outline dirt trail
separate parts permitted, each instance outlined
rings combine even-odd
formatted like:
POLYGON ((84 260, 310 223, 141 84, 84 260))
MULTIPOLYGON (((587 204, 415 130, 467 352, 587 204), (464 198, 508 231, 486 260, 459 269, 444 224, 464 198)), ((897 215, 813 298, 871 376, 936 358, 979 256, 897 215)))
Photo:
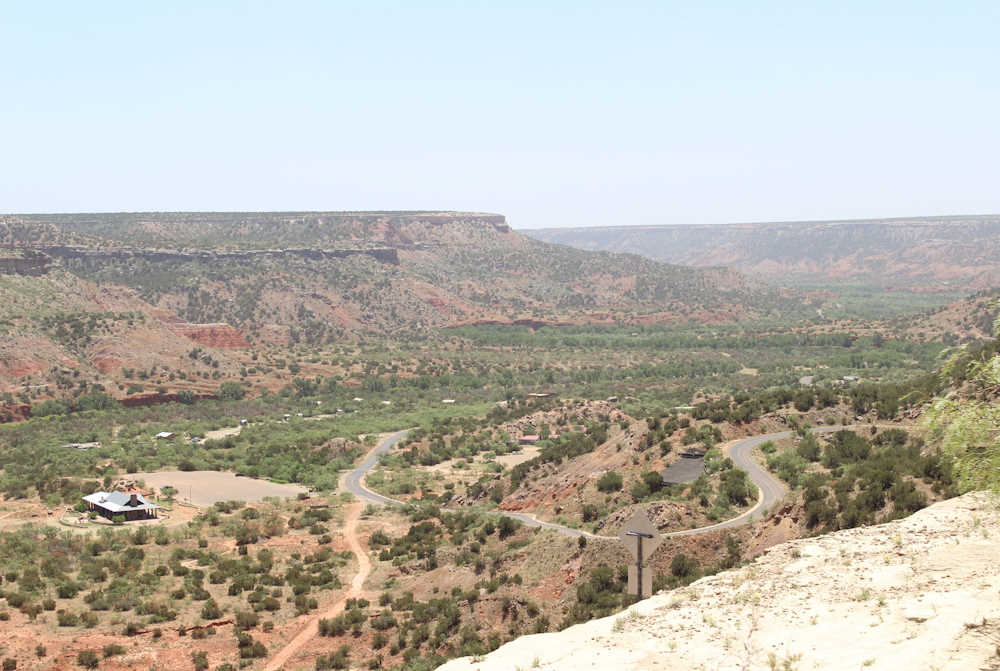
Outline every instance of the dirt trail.
POLYGON ((310 618, 302 630, 264 666, 264 671, 278 671, 286 668, 292 657, 296 654, 312 639, 318 634, 318 621, 323 618, 331 618, 343 613, 347 599, 362 596, 364 583, 371 571, 371 562, 357 535, 357 528, 363 507, 361 502, 349 505, 346 510, 344 533, 345 539, 358 561, 358 570, 351 582, 351 586, 331 608, 310 618))

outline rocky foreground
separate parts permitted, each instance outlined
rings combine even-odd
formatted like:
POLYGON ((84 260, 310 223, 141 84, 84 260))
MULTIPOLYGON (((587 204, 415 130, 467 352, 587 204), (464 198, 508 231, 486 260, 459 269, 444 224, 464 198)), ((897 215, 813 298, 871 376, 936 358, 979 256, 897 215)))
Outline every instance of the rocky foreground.
POLYGON ((1000 500, 976 492, 934 505, 904 520, 776 545, 748 566, 699 580, 686 588, 660 593, 620 614, 553 633, 522 637, 481 658, 462 658, 443 665, 442 670, 511 671, 518 669, 640 669, 785 670, 840 669, 968 671, 978 669, 1000 669, 1000 500))

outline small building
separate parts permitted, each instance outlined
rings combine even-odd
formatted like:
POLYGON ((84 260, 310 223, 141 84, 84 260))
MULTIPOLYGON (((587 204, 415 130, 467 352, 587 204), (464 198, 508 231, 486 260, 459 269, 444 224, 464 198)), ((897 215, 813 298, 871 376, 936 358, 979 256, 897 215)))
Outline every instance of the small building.
POLYGON ((455 399, 442 399, 442 403, 445 404, 453 404, 456 402, 455 399))
POLYGON ((519 438, 519 444, 524 445, 533 445, 540 440, 540 435, 524 435, 519 438))
POLYGON ((90 510, 95 512, 108 519, 112 519, 116 516, 122 515, 126 521, 131 521, 156 518, 159 506, 149 502, 139 493, 117 491, 107 492, 99 491, 83 497, 90 510))
POLYGON ((156 434, 154 438, 158 440, 172 440, 177 436, 174 432, 163 431, 156 434))
POLYGON ((553 396, 553 394, 549 392, 538 392, 534 393, 528 393, 527 396, 529 398, 539 398, 537 399, 549 398, 553 396))

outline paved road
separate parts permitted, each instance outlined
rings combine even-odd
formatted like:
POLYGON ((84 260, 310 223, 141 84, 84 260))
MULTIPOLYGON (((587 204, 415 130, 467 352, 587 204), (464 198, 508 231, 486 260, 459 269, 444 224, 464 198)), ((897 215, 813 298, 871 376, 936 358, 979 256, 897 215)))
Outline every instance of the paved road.
POLYGON ((347 473, 341 483, 341 488, 364 500, 378 504, 403 505, 403 502, 379 494, 365 487, 363 480, 366 474, 377 464, 380 455, 390 452, 408 433, 408 429, 391 435, 386 438, 373 449, 356 469, 347 473))
MULTIPOLYGON (((761 517, 786 495, 787 489, 780 481, 758 465, 752 454, 755 448, 767 441, 783 439, 792 435, 792 431, 784 431, 740 440, 730 446, 729 455, 736 466, 745 470, 759 490, 758 502, 749 510, 734 518, 708 526, 665 533, 665 537, 695 535, 744 525, 761 517)), ((405 505, 405 503, 379 494, 366 488, 363 483, 364 476, 376 465, 379 455, 389 452, 407 435, 408 431, 401 431, 388 437, 372 450, 359 467, 345 476, 342 483, 343 488, 362 499, 373 503, 395 505, 405 505)), ((527 513, 498 512, 503 515, 516 519, 529 526, 550 529, 571 537, 583 537, 597 539, 617 539, 617 536, 602 536, 552 523, 542 521, 527 513)), ((817 433, 826 433, 846 428, 842 426, 830 426, 811 429, 817 433)))

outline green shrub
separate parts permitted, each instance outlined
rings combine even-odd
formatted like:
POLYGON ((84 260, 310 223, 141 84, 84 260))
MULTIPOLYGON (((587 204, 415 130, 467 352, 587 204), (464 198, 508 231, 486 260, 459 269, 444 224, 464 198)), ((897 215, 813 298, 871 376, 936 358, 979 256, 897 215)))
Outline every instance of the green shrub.
POLYGON ((85 650, 78 653, 77 658, 77 664, 81 667, 89 669, 94 669, 99 667, 99 656, 92 650, 85 650))
POLYGON ((105 658, 109 658, 113 656, 124 654, 126 650, 122 645, 116 644, 109 644, 105 645, 102 651, 105 658))
POLYGON ((623 486, 623 480, 621 475, 614 471, 608 471, 598 479, 596 484, 599 491, 605 492, 607 493, 621 490, 623 486))

